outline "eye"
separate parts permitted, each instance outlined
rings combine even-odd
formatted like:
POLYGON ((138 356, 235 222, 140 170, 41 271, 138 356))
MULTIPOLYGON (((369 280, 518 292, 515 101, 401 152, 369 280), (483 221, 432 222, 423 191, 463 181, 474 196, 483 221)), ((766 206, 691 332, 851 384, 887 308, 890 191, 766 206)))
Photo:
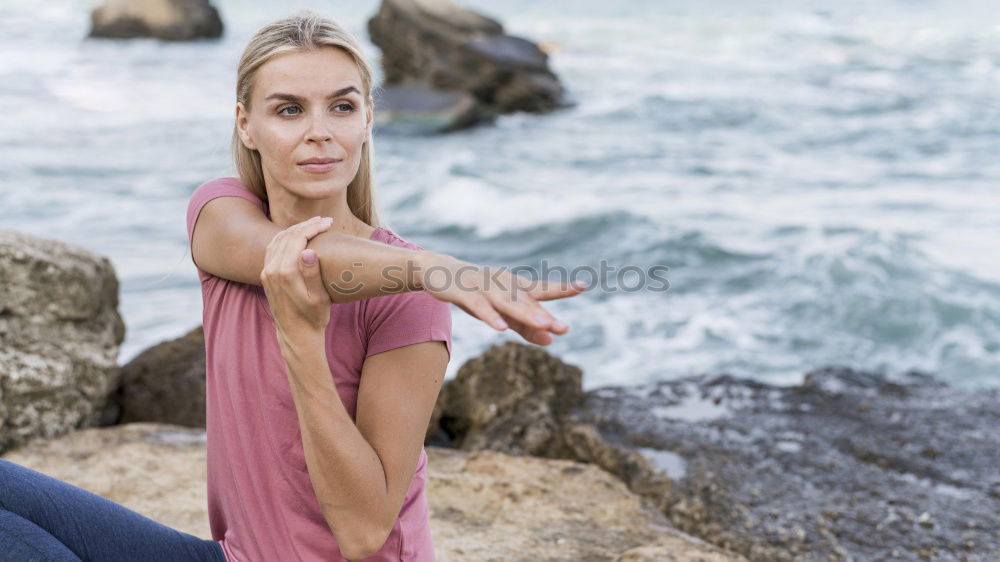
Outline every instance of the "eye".
POLYGON ((298 109, 298 107, 294 105, 290 105, 278 110, 278 114, 289 115, 293 115, 286 113, 281 113, 285 111, 284 110, 293 108, 298 109))
POLYGON ((350 112, 354 110, 354 106, 350 103, 346 102, 338 104, 334 107, 345 107, 348 108, 344 111, 349 112, 350 112))

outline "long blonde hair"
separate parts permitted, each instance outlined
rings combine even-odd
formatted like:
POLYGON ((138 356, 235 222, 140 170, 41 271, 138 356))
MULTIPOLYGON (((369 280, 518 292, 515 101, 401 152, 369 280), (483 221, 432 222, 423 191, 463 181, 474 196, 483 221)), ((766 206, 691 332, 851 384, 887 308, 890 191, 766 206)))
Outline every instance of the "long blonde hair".
MULTIPOLYGON (((239 61, 236 84, 236 100, 243 103, 248 112, 250 108, 251 89, 257 70, 270 59, 278 54, 296 51, 316 49, 329 46, 341 49, 353 59, 361 77, 364 103, 371 103, 373 87, 373 73, 356 39, 337 23, 308 10, 302 10, 295 14, 275 21, 261 28, 249 41, 239 61)), ((372 175, 372 139, 370 135, 361 148, 362 152, 358 172, 347 188, 347 202, 351 213, 367 224, 376 227, 382 226, 376 204, 372 175)), ((242 143, 235 121, 231 143, 233 163, 241 181, 248 189, 266 202, 267 196, 260 155, 257 150, 250 150, 242 143)))

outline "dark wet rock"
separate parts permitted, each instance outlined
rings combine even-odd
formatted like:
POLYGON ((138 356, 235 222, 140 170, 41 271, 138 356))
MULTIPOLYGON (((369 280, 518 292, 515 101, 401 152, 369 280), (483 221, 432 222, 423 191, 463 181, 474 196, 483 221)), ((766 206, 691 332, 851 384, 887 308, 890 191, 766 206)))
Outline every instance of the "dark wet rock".
POLYGON ((107 258, 60 241, 0 229, 0 453, 36 437, 56 437, 74 429, 97 425, 108 396, 118 384, 120 372, 117 362, 118 351, 125 334, 125 326, 118 312, 118 282, 112 264, 107 258))
POLYGON ((222 35, 223 25, 217 9, 206 0, 105 0, 91 11, 91 24, 90 37, 113 38, 132 38, 149 37, 177 41, 181 41, 205 38, 217 38, 222 35))
MULTIPOLYGON (((521 364, 519 371, 533 374, 532 391, 516 396, 551 399, 546 408, 532 407, 529 412, 562 412, 543 425, 549 447, 519 446, 535 455, 589 461, 622 478, 631 489, 650 499, 683 531, 756 560, 1000 560, 1000 398, 1000 389, 971 392, 950 388, 930 376, 914 372, 891 377, 846 369, 829 368, 809 372, 800 386, 780 387, 725 375, 707 375, 634 387, 607 387, 583 393, 545 391, 541 375, 567 369, 545 356, 541 372, 521 364)), ((450 393, 448 382, 443 392, 450 400, 439 414, 456 445, 464 449, 493 448, 482 430, 474 439, 461 433, 484 425, 459 418, 479 416, 501 397, 499 391, 450 393), (468 404, 456 408, 457 395, 468 404)), ((509 366, 501 362, 499 371, 477 368, 476 376, 501 385, 509 366)), ((490 428, 516 427, 523 423, 494 412, 488 419, 490 428)), ((497 450, 517 450, 516 434, 498 435, 497 450)), ((466 390, 494 383, 466 380, 461 383, 466 390)), ((495 412, 517 413, 516 406, 495 412)), ((517 357, 521 352, 509 349, 503 353, 517 357)))
POLYGON ((204 331, 201 325, 179 338, 163 342, 144 351, 122 368, 122 382, 108 408, 116 408, 115 412, 108 412, 102 425, 123 424, 137 422, 156 422, 201 428, 205 427, 206 407, 204 331))
POLYGON ((466 450, 488 449, 515 455, 547 456, 545 452, 562 448, 561 417, 582 398, 581 384, 582 374, 579 368, 564 363, 540 348, 508 342, 492 347, 481 355, 464 363, 454 378, 442 389, 431 422, 431 427, 440 427, 447 436, 450 446, 466 450))
POLYGON ((660 463, 676 482, 668 498, 667 514, 681 529, 759 561, 792 557, 809 560, 848 559, 873 560, 899 556, 905 559, 986 560, 1000 557, 1000 477, 999 390, 968 392, 951 389, 931 377, 913 372, 891 379, 877 374, 830 368, 808 373, 800 386, 778 387, 726 376, 705 376, 632 388, 604 388, 589 393, 586 407, 577 411, 576 420, 594 424, 605 438, 639 449, 660 463))
POLYGON ((516 111, 543 112, 571 105, 564 97, 565 90, 548 65, 548 55, 535 44, 523 38, 507 35, 499 22, 457 5, 450 0, 383 0, 377 13, 367 23, 371 39, 382 51, 381 61, 385 78, 376 103, 381 121, 416 122, 441 131, 455 130, 490 121, 497 115, 516 111))

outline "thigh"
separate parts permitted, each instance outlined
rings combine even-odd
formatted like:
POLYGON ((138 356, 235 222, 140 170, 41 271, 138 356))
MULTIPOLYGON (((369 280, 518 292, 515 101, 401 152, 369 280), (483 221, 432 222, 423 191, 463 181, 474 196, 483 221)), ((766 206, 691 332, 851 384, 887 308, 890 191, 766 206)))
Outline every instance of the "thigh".
POLYGON ((4 459, 0 459, 0 507, 16 514, 33 523, 54 537, 80 558, 86 561, 189 561, 226 562, 221 547, 216 541, 203 539, 171 528, 101 496, 4 459))
POLYGON ((40 527, 19 515, 4 509, 0 509, 0 560, 7 561, 30 562, 81 562, 79 558, 57 539, 40 527))

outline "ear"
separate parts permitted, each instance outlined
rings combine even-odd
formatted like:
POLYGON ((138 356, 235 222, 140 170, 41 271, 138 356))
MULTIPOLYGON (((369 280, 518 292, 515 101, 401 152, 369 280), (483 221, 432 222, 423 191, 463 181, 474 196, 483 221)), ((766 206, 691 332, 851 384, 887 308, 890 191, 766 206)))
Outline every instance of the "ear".
POLYGON ((257 150, 248 132, 248 124, 247 111, 242 102, 238 102, 236 108, 236 126, 241 139, 245 147, 251 150, 257 150))
POLYGON ((373 112, 374 105, 373 98, 369 97, 366 104, 366 139, 370 139, 371 137, 373 126, 374 125, 373 112))

